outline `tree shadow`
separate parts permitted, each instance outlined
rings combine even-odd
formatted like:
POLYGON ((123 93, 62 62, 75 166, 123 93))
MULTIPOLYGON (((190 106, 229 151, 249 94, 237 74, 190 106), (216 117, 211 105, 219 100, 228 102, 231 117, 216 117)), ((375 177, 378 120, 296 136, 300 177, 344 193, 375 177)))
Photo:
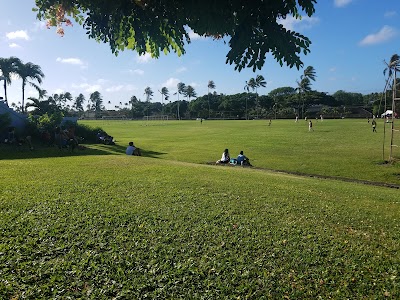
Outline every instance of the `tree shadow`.
MULTIPOLYGON (((64 148, 60 150, 57 146, 52 146, 34 145, 33 150, 30 149, 28 145, 20 145, 22 146, 14 145, 0 144, 0 160, 21 159, 47 158, 56 157, 83 156, 106 155, 125 155, 126 147, 121 145, 86 144, 81 147, 76 148, 72 151, 69 149, 64 148)), ((143 157, 159 158, 167 153, 158 152, 150 150, 142 149, 141 150, 143 157)))

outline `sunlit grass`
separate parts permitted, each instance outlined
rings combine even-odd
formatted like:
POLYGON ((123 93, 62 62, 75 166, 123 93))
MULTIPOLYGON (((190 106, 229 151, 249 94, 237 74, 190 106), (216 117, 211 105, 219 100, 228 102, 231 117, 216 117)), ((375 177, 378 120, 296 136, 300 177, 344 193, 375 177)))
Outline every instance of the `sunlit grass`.
POLYGON ((384 123, 378 120, 378 134, 373 133, 370 125, 365 119, 346 119, 344 120, 334 120, 314 121, 314 132, 308 132, 308 125, 303 119, 297 123, 292 120, 273 120, 270 127, 267 121, 206 121, 201 124, 197 121, 85 121, 85 124, 103 127, 117 139, 117 143, 124 148, 131 139, 140 147, 152 152, 159 158, 200 163, 214 162, 218 159, 225 148, 229 148, 231 156, 236 156, 242 149, 249 156, 256 167, 267 168, 312 174, 335 176, 400 184, 400 164, 390 165, 382 164, 389 156, 389 133, 387 133, 385 147, 383 147, 383 127, 384 123))
POLYGON ((266 168, 393 182, 398 182, 392 174, 399 171, 397 165, 381 165, 381 136, 372 134, 366 120, 328 120, 315 125, 315 132, 309 133, 305 123, 296 124, 292 121, 273 121, 271 128, 264 121, 222 122, 138 122, 126 121, 86 122, 102 127, 117 139, 116 146, 90 145, 88 149, 72 153, 54 148, 19 149, 1 148, 0 166, 0 299, 250 299, 275 298, 300 299, 396 299, 400 297, 399 267, 400 263, 399 190, 326 179, 309 178, 267 171, 266 168), (234 153, 243 150, 260 169, 223 167, 205 164, 217 160, 226 146, 234 153), (124 150, 130 139, 142 148, 145 156, 137 157, 123 155, 124 150))
POLYGON ((120 155, 96 156, 37 159, 1 161, 0 204, 0 299, 21 298, 36 299, 63 298, 117 299, 166 298, 283 298, 382 298, 386 295, 396 299, 399 295, 399 203, 398 190, 325 180, 320 180, 239 168, 227 168, 120 155))

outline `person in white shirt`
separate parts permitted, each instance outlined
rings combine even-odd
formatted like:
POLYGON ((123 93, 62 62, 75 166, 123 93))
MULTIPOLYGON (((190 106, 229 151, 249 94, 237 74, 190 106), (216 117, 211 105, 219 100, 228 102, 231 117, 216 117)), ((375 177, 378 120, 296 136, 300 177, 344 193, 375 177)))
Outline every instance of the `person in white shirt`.
POLYGON ((229 151, 228 149, 225 149, 220 160, 217 161, 216 164, 226 164, 230 162, 230 158, 229 151))
POLYGON ((133 143, 134 142, 129 142, 129 144, 126 150, 126 155, 128 155, 141 156, 141 152, 140 149, 135 147, 133 143))

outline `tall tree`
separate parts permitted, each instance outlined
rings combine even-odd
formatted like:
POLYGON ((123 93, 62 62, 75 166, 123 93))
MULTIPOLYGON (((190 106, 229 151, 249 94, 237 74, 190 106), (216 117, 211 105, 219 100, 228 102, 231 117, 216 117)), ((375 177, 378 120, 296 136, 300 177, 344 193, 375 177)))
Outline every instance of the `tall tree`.
POLYGON ((32 107, 37 110, 40 111, 45 111, 47 106, 51 105, 50 101, 46 100, 43 101, 43 99, 47 97, 47 90, 37 87, 38 94, 38 98, 32 97, 28 97, 28 100, 32 101, 32 103, 26 103, 25 108, 32 107))
POLYGON ((311 80, 315 82, 316 74, 314 67, 310 66, 309 66, 304 69, 303 73, 300 77, 300 81, 297 81, 298 88, 297 86, 300 98, 300 103, 302 100, 302 118, 304 118, 304 98, 303 94, 311 91, 311 80))
POLYGON ((177 85, 178 102, 177 109, 177 117, 179 121, 180 119, 180 105, 179 96, 180 94, 184 95, 185 94, 186 86, 183 82, 179 82, 177 85))
POLYGON ((2 76, 4 81, 4 90, 5 100, 8 106, 7 89, 7 85, 10 85, 12 81, 11 79, 12 75, 17 73, 17 66, 20 62, 19 58, 13 57, 9 57, 11 58, 0 58, 0 71, 2 72, 2 76))
POLYGON ((162 104, 162 116, 164 113, 164 97, 166 101, 168 100, 169 96, 169 92, 168 88, 164 87, 162 87, 161 91, 159 91, 162 97, 161 106, 162 104))
POLYGON ((187 97, 189 102, 192 97, 196 97, 197 95, 194 88, 190 85, 186 86, 186 87, 184 91, 185 96, 187 97))
POLYGON ((216 86, 213 80, 209 80, 208 83, 207 88, 208 86, 208 113, 210 119, 210 89, 212 90, 216 88, 216 86))
POLYGON ((400 56, 397 54, 393 54, 390 59, 387 63, 384 59, 384 65, 385 63, 386 67, 383 72, 383 73, 385 77, 387 73, 386 85, 385 90, 389 87, 391 88, 389 89, 393 89, 393 77, 395 73, 396 72, 400 72, 400 56))
POLYGON ((147 115, 149 115, 150 105, 150 100, 152 99, 153 93, 152 89, 150 87, 146 87, 145 90, 144 95, 146 96, 147 108, 147 115))
POLYGON ((306 77, 304 77, 299 80, 301 81, 295 81, 297 82, 297 86, 296 90, 298 91, 299 96, 298 115, 299 113, 299 109, 301 102, 302 104, 302 113, 301 117, 304 118, 304 93, 311 91, 311 86, 310 79, 306 77))
POLYGON ((91 107, 96 113, 97 114, 102 111, 104 107, 103 106, 103 100, 101 95, 100 92, 96 91, 92 93, 91 93, 89 98, 91 103, 91 107))
POLYGON ((33 82, 35 81, 41 84, 43 79, 45 76, 42 71, 40 66, 32 63, 31 62, 25 63, 21 61, 17 61, 16 66, 17 66, 16 71, 17 75, 21 78, 22 82, 22 98, 21 109, 24 114, 25 91, 26 84, 28 83, 32 86, 36 88, 38 86, 33 82))
POLYGON ((83 112, 84 108, 83 107, 84 102, 86 101, 85 97, 81 92, 75 99, 74 104, 73 102, 73 106, 77 111, 82 112, 83 112))
POLYGON ((257 75, 254 81, 254 84, 256 92, 256 107, 257 117, 258 119, 259 109, 258 92, 258 88, 262 87, 266 87, 266 83, 267 84, 263 76, 261 75, 257 75))
POLYGON ((138 102, 138 100, 136 96, 132 96, 130 99, 129 104, 130 102, 131 106, 132 119, 134 118, 135 106, 138 102))
POLYGON ((60 110, 64 109, 66 106, 67 101, 72 101, 73 99, 73 98, 71 94, 72 93, 66 92, 65 93, 55 94, 54 93, 53 98, 60 110))
POLYGON ((217 39, 225 38, 230 49, 226 56, 226 63, 235 64, 235 69, 240 71, 244 68, 261 69, 265 62, 266 56, 269 52, 281 65, 286 64, 291 67, 295 66, 299 69, 303 64, 300 58, 300 54, 306 54, 310 52, 310 40, 303 35, 281 25, 281 21, 288 18, 301 19, 303 12, 310 18, 314 13, 316 0, 268 1, 263 0, 241 1, 219 0, 190 1, 184 0, 161 0, 157 1, 129 0, 100 1, 94 0, 77 0, 73 1, 57 0, 36 0, 37 18, 49 20, 49 25, 56 26, 59 33, 64 34, 62 26, 71 24, 68 15, 77 20, 84 28, 89 37, 109 44, 113 53, 127 49, 135 50, 141 55, 148 51, 154 57, 159 57, 160 53, 173 51, 180 55, 185 52, 185 45, 190 42, 190 37, 186 30, 188 27, 201 36, 207 36, 217 39))
POLYGON ((152 99, 153 93, 152 89, 150 87, 146 87, 145 90, 144 94, 146 97, 146 101, 148 102, 152 99))
MULTIPOLYGON (((249 93, 250 90, 254 91, 256 88, 256 82, 254 78, 250 78, 249 81, 247 81, 246 80, 244 89, 249 93)), ((246 97, 246 120, 248 120, 248 97, 246 97)))

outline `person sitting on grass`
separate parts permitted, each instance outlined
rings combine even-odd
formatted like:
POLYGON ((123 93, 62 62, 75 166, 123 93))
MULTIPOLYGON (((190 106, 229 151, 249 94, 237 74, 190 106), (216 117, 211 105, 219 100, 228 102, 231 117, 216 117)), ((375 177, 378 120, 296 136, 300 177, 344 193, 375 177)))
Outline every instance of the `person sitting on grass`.
POLYGON ((129 144, 126 150, 126 155, 128 155, 141 156, 141 152, 140 149, 134 146, 133 142, 129 142, 129 144))
POLYGON ((252 166, 248 158, 249 157, 246 157, 243 153, 243 151, 240 151, 240 153, 237 158, 236 160, 238 165, 239 164, 243 166, 247 165, 248 166, 252 166))
POLYGON ((228 149, 225 149, 220 160, 217 161, 216 164, 226 164, 230 162, 230 158, 229 151, 228 149))

